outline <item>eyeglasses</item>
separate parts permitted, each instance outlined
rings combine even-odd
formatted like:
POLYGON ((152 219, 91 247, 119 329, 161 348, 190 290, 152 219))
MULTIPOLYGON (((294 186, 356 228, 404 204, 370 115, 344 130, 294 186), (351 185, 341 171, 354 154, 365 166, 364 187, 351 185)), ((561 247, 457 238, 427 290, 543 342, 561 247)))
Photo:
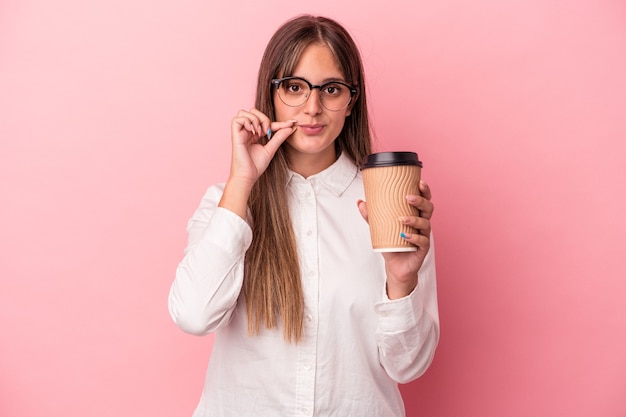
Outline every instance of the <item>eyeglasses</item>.
POLYGON ((338 111, 346 108, 352 99, 357 93, 357 89, 343 82, 337 81, 333 81, 327 82, 321 85, 313 85, 308 81, 299 77, 286 77, 278 79, 272 79, 271 83, 278 91, 278 96, 285 105, 292 107, 297 107, 306 103, 310 95, 312 89, 319 89, 320 93, 319 95, 322 106, 331 111, 338 111))

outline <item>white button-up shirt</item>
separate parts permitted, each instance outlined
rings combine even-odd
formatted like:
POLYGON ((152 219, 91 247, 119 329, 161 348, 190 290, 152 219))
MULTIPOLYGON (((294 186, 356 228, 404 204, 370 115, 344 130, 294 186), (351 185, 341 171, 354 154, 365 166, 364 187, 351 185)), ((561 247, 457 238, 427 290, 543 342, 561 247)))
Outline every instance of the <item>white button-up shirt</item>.
POLYGON ((282 327, 270 330, 263 328, 258 336, 248 336, 245 300, 240 295, 243 279, 244 257, 253 237, 248 223, 233 213, 217 206, 223 190, 223 184, 210 187, 188 225, 188 244, 172 285, 169 300, 170 314, 177 325, 187 332, 199 335, 216 333, 201 399, 193 417, 273 417, 278 416, 359 417, 398 417, 406 415, 397 384, 418 378, 431 363, 439 338, 439 325, 433 244, 419 272, 418 286, 408 297, 391 301, 386 297, 384 262, 381 254, 372 251, 368 225, 358 213, 357 200, 363 198, 363 186, 359 169, 343 154, 332 166, 321 173, 305 178, 291 171, 288 184, 290 211, 298 249, 305 308, 303 337, 297 344, 284 341, 282 327))

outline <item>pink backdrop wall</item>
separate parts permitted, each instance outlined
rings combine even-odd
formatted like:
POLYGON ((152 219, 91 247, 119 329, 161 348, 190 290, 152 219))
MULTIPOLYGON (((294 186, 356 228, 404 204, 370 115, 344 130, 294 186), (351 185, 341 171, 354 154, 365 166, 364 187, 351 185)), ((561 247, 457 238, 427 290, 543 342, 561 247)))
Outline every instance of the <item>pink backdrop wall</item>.
POLYGON ((302 7, 291 1, 240 2, 139 0, 75 1, 3 0, 0 6, 0 416, 190 416, 199 395, 212 338, 186 336, 171 323, 166 308, 167 292, 185 244, 185 225, 207 185, 226 178, 229 156, 229 121, 239 108, 251 106, 256 70, 265 42, 280 23, 300 12, 327 14, 344 23, 357 39, 364 55, 379 150, 416 149, 425 163, 424 175, 434 190, 442 337, 434 363, 424 378, 402 387, 409 416, 517 417, 526 416, 626 416, 626 272, 624 252, 626 248, 626 3, 620 0, 427 1, 343 2, 324 0, 302 7))

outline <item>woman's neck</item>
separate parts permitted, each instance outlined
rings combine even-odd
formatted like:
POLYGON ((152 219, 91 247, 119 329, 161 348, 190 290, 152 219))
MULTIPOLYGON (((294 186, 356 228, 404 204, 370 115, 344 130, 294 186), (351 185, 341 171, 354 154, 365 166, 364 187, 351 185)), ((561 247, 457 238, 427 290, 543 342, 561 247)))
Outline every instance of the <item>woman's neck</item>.
POLYGON ((338 157, 337 153, 333 147, 329 147, 324 153, 308 154, 297 152, 293 152, 287 147, 287 154, 289 162, 289 169, 306 178, 321 172, 332 165, 336 161, 338 157))

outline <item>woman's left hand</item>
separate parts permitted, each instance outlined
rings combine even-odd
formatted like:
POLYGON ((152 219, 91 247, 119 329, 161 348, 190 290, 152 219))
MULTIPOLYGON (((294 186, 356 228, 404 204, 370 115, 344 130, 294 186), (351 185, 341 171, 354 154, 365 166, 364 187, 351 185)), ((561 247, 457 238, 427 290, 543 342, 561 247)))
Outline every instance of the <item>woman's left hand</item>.
MULTIPOLYGON (((418 231, 417 233, 407 234, 405 239, 417 247, 417 251, 407 252, 383 252, 387 276, 387 294, 390 299, 401 298, 410 294, 416 286, 418 281, 418 272, 430 248, 431 218, 435 207, 431 201, 431 192, 429 187, 424 181, 420 181, 419 188, 421 195, 407 195, 407 202, 419 210, 419 216, 409 216, 398 219, 404 224, 418 231)), ((360 200, 356 203, 363 218, 367 221, 367 203, 360 200)))

